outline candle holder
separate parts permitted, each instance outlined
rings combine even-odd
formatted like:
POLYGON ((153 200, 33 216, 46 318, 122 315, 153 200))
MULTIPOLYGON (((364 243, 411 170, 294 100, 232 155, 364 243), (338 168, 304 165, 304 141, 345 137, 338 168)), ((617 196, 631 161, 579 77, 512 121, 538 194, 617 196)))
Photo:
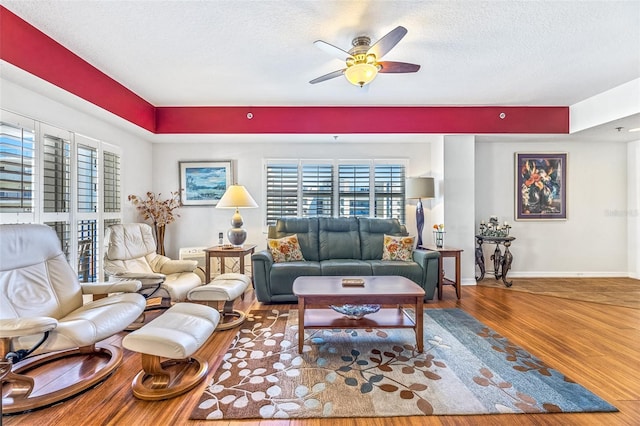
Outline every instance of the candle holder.
POLYGON ((492 216, 487 224, 483 220, 480 224, 479 231, 479 235, 483 236, 496 237, 508 237, 510 232, 511 226, 505 221, 503 225, 499 224, 497 217, 492 216))

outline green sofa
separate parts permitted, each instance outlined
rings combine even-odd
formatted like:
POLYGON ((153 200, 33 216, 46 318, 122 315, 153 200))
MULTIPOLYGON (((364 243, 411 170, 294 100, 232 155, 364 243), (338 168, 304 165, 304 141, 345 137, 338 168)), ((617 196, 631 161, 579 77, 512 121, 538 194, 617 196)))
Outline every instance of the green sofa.
POLYGON ((439 253, 434 251, 417 250, 413 251, 413 261, 396 261, 382 260, 384 235, 407 235, 406 228, 395 219, 361 218, 324 218, 283 218, 278 220, 275 226, 269 227, 269 238, 279 238, 297 234, 304 261, 275 263, 269 250, 263 250, 252 255, 254 282, 257 299, 263 303, 287 303, 298 302, 292 291, 293 281, 299 276, 350 276, 399 275, 410 279, 425 289, 425 301, 433 298, 437 287, 439 253))

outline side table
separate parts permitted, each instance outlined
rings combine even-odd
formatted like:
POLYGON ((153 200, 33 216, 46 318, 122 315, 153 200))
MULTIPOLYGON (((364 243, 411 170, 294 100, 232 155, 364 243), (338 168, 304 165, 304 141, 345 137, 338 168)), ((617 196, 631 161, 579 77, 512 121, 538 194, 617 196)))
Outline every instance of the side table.
POLYGON ((509 249, 511 242, 516 238, 511 236, 499 237, 480 235, 475 235, 477 244, 475 255, 475 261, 480 270, 480 276, 475 278, 477 282, 483 279, 485 275, 485 264, 482 246, 484 241, 495 244, 495 248, 494 252, 491 256, 494 268, 493 273, 496 280, 501 279, 506 287, 510 287, 513 283, 507 281, 506 277, 513 261, 513 257, 509 249), (504 247, 504 252, 501 251, 500 247, 501 243, 504 247))
MULTIPOLYGON (((210 261, 212 256, 220 258, 220 272, 225 274, 225 258, 230 257, 239 258, 240 273, 244 274, 245 270, 245 257, 254 253, 256 246, 257 245, 254 244, 250 245, 245 245, 237 247, 215 246, 204 249, 205 255, 205 276, 207 280, 211 278, 211 270, 210 261)), ((253 283, 253 269, 251 269, 251 278, 253 283)))
POLYGON ((455 287, 457 299, 461 299, 461 277, 460 254, 464 250, 450 247, 438 247, 431 245, 426 246, 420 246, 419 248, 432 251, 438 251, 440 255, 438 262, 439 273, 438 286, 438 299, 442 301, 443 295, 443 285, 451 285, 455 287), (455 278, 451 279, 444 276, 443 259, 447 257, 454 258, 455 260, 455 278))

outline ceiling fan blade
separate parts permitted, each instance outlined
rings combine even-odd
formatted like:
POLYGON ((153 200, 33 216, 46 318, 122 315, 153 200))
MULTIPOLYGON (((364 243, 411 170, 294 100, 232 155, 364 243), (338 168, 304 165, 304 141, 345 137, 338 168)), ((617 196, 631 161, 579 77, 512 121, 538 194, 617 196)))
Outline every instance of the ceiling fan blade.
POLYGON ((381 67, 378 72, 383 73, 409 73, 416 72, 420 69, 420 65, 402 62, 383 61, 378 63, 381 67))
POLYGON ((394 47, 407 33, 407 29, 401 26, 398 26, 380 39, 372 46, 369 49, 367 53, 371 53, 375 54, 376 58, 380 59, 394 47))
POLYGON ((345 67, 345 69, 337 70, 327 74, 314 79, 309 82, 309 83, 314 84, 321 82, 338 77, 342 75, 346 69, 345 67))
POLYGON ((350 53, 333 45, 328 43, 321 40, 316 40, 314 43, 317 47, 331 55, 345 61, 353 56, 350 53))

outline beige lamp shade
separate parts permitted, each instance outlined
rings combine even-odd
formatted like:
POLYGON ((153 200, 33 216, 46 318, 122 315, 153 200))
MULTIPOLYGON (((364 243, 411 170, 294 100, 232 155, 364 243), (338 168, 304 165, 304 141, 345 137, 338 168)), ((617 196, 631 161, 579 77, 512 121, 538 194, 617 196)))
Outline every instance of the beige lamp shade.
POLYGON ((409 178, 406 180, 405 193, 406 198, 410 199, 433 198, 435 197, 434 184, 434 177, 415 177, 413 178, 409 178))
POLYGON ((258 205, 243 185, 230 185, 227 189, 224 195, 217 203, 216 208, 234 208, 235 212, 231 221, 232 227, 228 230, 227 235, 229 242, 235 246, 242 246, 246 239, 247 235, 246 229, 242 228, 243 220, 239 212, 239 208, 256 208, 258 205))
POLYGON ((227 189, 224 195, 217 203, 216 208, 257 208, 258 205, 243 185, 230 185, 227 189))

